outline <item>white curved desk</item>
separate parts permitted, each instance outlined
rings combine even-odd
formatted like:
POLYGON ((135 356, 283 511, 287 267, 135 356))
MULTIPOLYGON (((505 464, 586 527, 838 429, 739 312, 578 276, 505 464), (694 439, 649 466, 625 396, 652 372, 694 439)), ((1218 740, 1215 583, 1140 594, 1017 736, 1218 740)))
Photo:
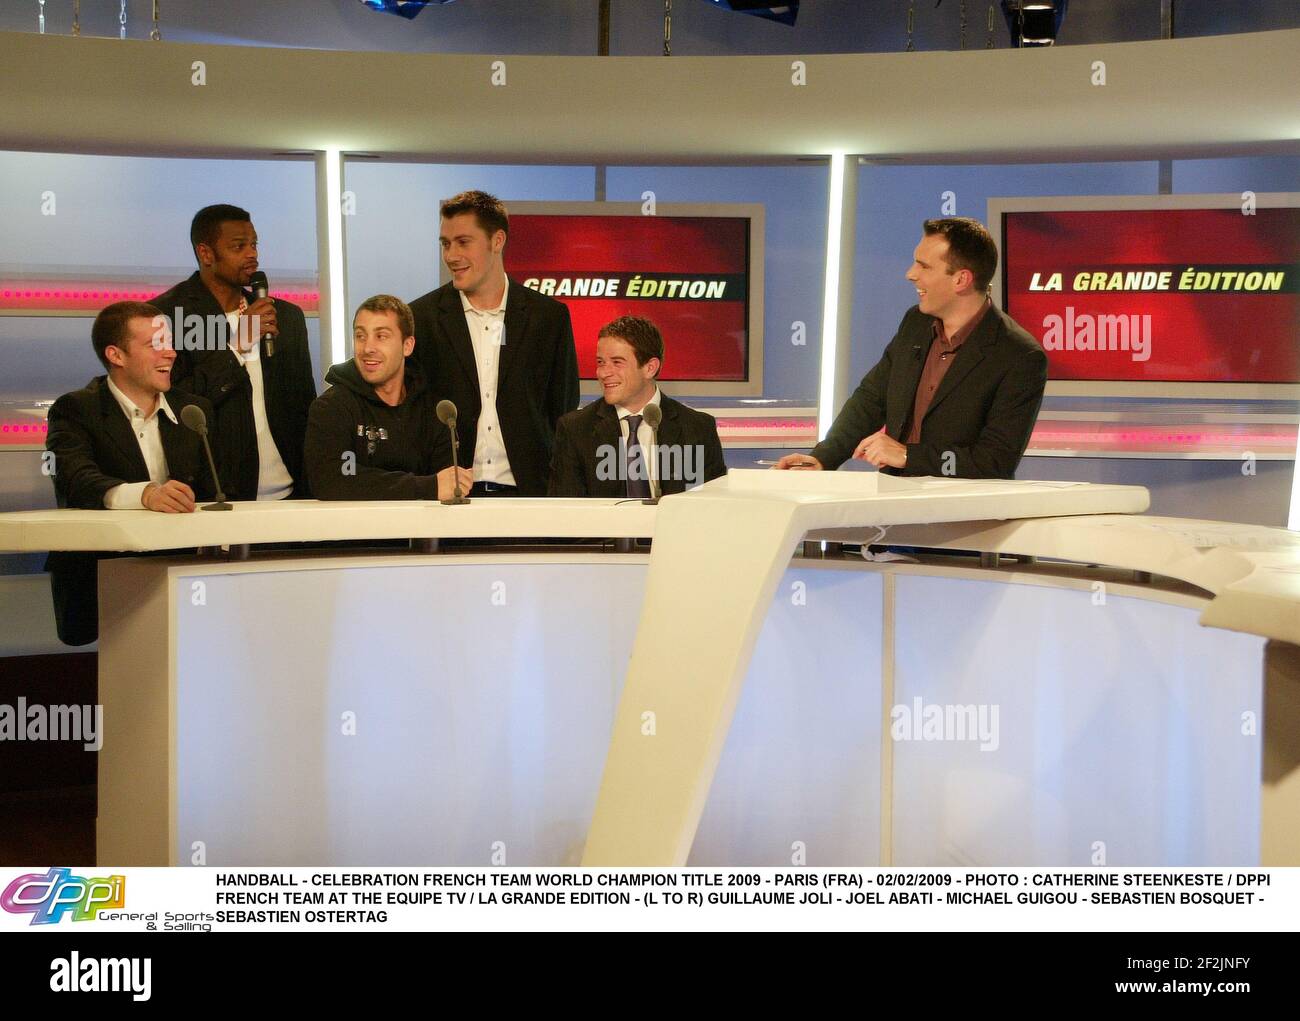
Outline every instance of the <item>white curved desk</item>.
POLYGON ((100 755, 100 861, 117 864, 443 863, 740 864, 1014 864, 1210 864, 1299 863, 1296 702, 1300 678, 1300 641, 1300 540, 1287 531, 1141 517, 1147 494, 1132 487, 891 479, 876 475, 740 472, 653 508, 602 501, 483 500, 465 508, 402 504, 240 506, 229 514, 46 512, 0 515, 0 549, 153 549, 311 539, 482 536, 656 537, 653 555, 528 550, 449 553, 265 553, 244 561, 147 558, 106 561, 102 571, 101 689, 107 739, 100 755), (1061 564, 982 570, 971 560, 908 565, 789 557, 804 536, 874 541, 883 525, 890 543, 1012 552, 1162 575, 1142 586, 1128 572, 1061 564), (921 726, 890 737, 892 712, 933 707, 998 709, 998 741, 927 740, 921 726))

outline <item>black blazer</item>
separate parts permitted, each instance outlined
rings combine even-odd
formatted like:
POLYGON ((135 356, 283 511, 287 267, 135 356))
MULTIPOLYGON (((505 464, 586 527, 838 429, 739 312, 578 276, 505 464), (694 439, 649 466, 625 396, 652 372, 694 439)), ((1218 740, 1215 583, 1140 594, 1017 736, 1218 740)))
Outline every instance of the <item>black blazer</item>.
MULTIPOLYGON (((579 406, 579 390, 577 360, 569 311, 564 304, 511 281, 507 293, 503 343, 498 364, 496 408, 510 466, 521 496, 546 496, 556 424, 561 416, 579 406)), ((411 302, 416 341, 413 357, 420 364, 435 400, 449 399, 457 405, 461 466, 472 469, 481 401, 475 356, 459 292, 449 283, 411 302)))
MULTIPOLYGON (((209 401, 215 410, 211 442, 220 480, 230 500, 256 500, 259 466, 251 384, 247 370, 229 349, 229 325, 219 304, 197 273, 152 300, 170 320, 177 353, 172 375, 173 384, 209 401), (220 350, 183 350, 185 342, 181 321, 185 315, 216 316, 220 350)), ((309 496, 303 469, 303 448, 308 411, 316 395, 304 314, 299 306, 274 298, 278 328, 273 357, 262 352, 261 365, 268 426, 280 455, 294 481, 293 498, 309 496)))
MULTIPOLYGON (((558 422, 550 482, 549 495, 557 497, 622 497, 626 495, 625 480, 607 477, 609 473, 598 469, 602 459, 601 448, 618 452, 622 433, 615 407, 598 398, 583 409, 564 415, 558 422)), ((688 482, 694 485, 722 476, 727 472, 715 419, 706 413, 691 409, 661 392, 660 403, 663 417, 657 436, 660 453, 660 465, 669 469, 659 481, 662 496, 683 492, 688 482), (665 459, 665 448, 676 450, 665 459), (689 471, 693 478, 683 477, 689 471)))
MULTIPOLYGON (((907 444, 907 460, 904 469, 883 468, 889 474, 1011 479, 1031 437, 1047 379, 1047 356, 1037 341, 1006 314, 992 307, 960 349, 940 384, 922 422, 919 443, 907 444)), ((910 426, 916 391, 933 336, 934 318, 914 307, 907 312, 880 361, 866 375, 834 421, 826 438, 810 452, 830 471, 849 459, 860 441, 884 425, 889 436, 902 443, 910 426)))
MULTIPOLYGON (((129 421, 107 387, 106 376, 94 378, 85 388, 60 396, 48 413, 46 448, 54 454, 53 479, 58 507, 103 511, 106 491, 122 483, 149 481, 148 469, 129 421)), ((61 642, 75 646, 94 642, 97 636, 97 563, 101 553, 52 552, 45 566, 50 573, 57 629, 61 642)), ((188 484, 200 501, 211 500, 215 494, 199 437, 179 422, 182 409, 190 403, 199 406, 211 421, 212 410, 208 402, 174 388, 167 395, 168 404, 179 420, 174 425, 164 412, 159 419, 159 429, 170 478, 188 484)))

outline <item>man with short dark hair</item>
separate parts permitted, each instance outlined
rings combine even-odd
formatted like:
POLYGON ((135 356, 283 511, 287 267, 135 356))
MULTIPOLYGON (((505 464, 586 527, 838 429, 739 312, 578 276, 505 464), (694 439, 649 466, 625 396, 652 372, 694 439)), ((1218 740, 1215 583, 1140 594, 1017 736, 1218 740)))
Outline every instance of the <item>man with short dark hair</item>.
POLYGON ((361 304, 354 317, 354 359, 331 367, 325 379, 330 386, 313 404, 309 414, 305 445, 305 465, 314 495, 323 500, 450 500, 458 479, 465 493, 473 485, 470 471, 452 465, 450 437, 436 416, 437 399, 428 388, 419 365, 409 357, 415 345, 410 308, 392 295, 376 295, 361 304))
POLYGON ((840 411, 825 438, 808 454, 790 454, 779 459, 779 469, 834 470, 852 456, 890 474, 1011 479, 1029 442, 1047 380, 1047 357, 1036 339, 993 305, 988 288, 997 263, 997 249, 985 226, 970 218, 928 219, 906 278, 916 287, 919 303, 906 313, 892 342, 840 411))
POLYGON ((452 281, 410 303, 415 323, 415 356, 437 397, 453 401, 458 408, 458 434, 462 466, 473 469, 475 495, 546 495, 556 421, 579 404, 577 362, 569 311, 564 304, 507 279, 502 258, 509 230, 507 210, 493 195, 469 190, 448 200, 441 205, 440 246, 452 281))
POLYGON ((189 278, 153 300, 169 318, 177 351, 175 377, 177 385, 209 400, 215 409, 214 456, 225 492, 234 500, 274 500, 308 496, 302 468, 302 448, 307 412, 316 395, 305 320, 301 307, 278 298, 258 298, 249 288, 251 276, 258 268, 258 238, 247 210, 222 203, 201 209, 192 220, 190 238, 199 269, 189 278))
POLYGON ((562 417, 557 426, 549 495, 561 497, 645 498, 674 494, 727 473, 714 417, 672 400, 658 388, 656 378, 664 358, 664 340, 655 323, 643 317, 623 316, 601 328, 597 340, 596 374, 602 388, 602 399, 562 417), (645 421, 644 409, 657 404, 663 417, 656 434, 645 421))
MULTIPOLYGON (((139 302, 119 302, 102 309, 92 327, 92 347, 107 371, 80 390, 65 394, 56 400, 48 414, 47 450, 53 454, 53 479, 58 507, 91 510, 146 510, 164 513, 188 513, 215 492, 198 435, 183 426, 179 418, 185 406, 195 404, 210 418, 212 410, 207 401, 173 389, 171 377, 175 355, 165 318, 155 306, 139 302)), ((85 645, 97 638, 97 554, 54 551, 48 558, 58 634, 66 645, 85 645)))

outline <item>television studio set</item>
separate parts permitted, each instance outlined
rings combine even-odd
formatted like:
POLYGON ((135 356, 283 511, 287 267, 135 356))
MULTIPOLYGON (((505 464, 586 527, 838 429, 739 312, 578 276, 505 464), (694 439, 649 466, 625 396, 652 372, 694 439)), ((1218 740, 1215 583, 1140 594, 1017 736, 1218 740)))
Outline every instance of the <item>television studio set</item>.
MULTIPOLYGON (((707 930, 1262 931, 1293 929, 1300 898, 1300 11, 1294 0, 53 0, 5 0, 0 28, 0 928, 78 936, 153 931, 707 930)), ((75 957, 49 986, 109 980, 75 957)), ((1106 974, 1150 973, 1131 952, 1106 974)))

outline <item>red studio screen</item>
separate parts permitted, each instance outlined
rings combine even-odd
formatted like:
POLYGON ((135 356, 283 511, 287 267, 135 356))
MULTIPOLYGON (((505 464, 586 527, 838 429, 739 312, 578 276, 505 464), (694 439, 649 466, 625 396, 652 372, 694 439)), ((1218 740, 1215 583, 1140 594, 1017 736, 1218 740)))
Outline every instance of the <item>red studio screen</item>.
POLYGON ((1014 212, 1004 213, 1004 309, 1045 346, 1053 379, 1114 381, 1292 383, 1300 379, 1300 208, 1259 208, 1247 216, 1239 209, 1194 209, 1014 212))
POLYGON ((595 377, 595 349, 599 327, 620 316, 634 313, 657 323, 664 337, 666 356, 659 378, 671 381, 746 381, 748 360, 749 220, 741 217, 686 217, 680 216, 513 214, 504 262, 511 279, 565 302, 571 313, 580 375, 587 380, 595 377))

